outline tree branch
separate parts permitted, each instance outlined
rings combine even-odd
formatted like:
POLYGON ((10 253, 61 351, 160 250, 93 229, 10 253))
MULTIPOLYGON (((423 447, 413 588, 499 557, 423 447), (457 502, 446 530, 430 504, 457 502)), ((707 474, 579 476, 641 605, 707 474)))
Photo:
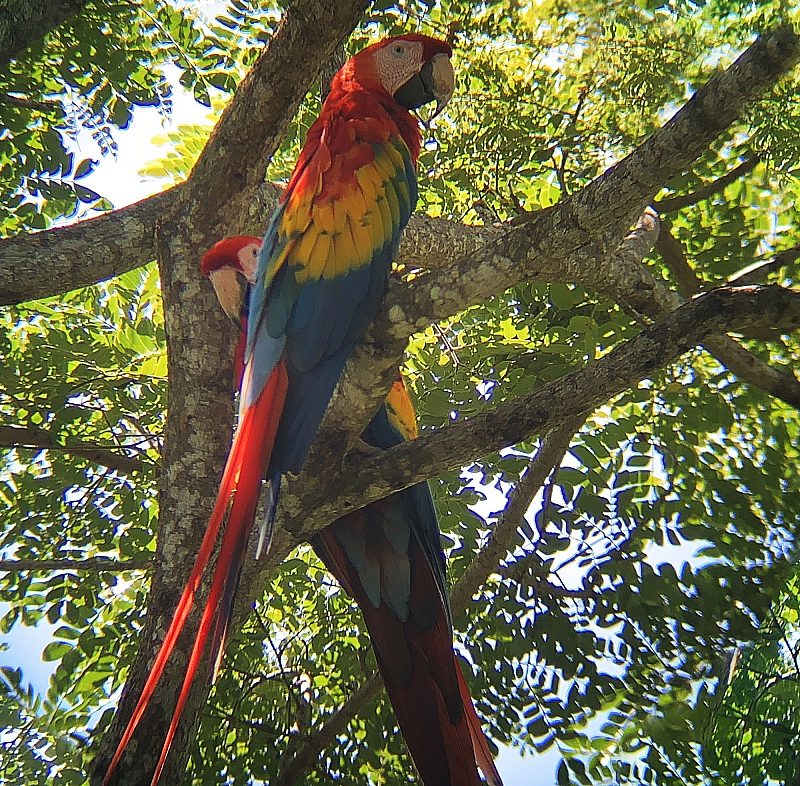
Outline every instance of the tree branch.
POLYGON ((653 201, 652 205, 659 213, 675 212, 704 200, 713 195, 722 191, 733 182, 753 170, 760 160, 754 157, 748 159, 741 163, 724 175, 717 179, 688 194, 665 198, 653 201))
POLYGON ((325 473, 308 466, 282 496, 286 516, 285 526, 299 542, 343 514, 431 476, 456 469, 488 453, 506 448, 557 426, 582 413, 586 413, 655 373, 712 335, 733 329, 772 326, 784 333, 800 328, 800 292, 773 286, 718 288, 693 299, 601 358, 517 400, 506 402, 465 422, 458 423, 376 455, 367 460, 356 460, 344 470, 331 471, 337 462, 328 462, 325 473))
POLYGON ((672 233, 670 225, 666 220, 661 225, 656 244, 656 250, 660 253, 665 264, 675 281, 680 295, 683 299, 689 299, 702 290, 710 288, 697 275, 689 263, 680 243, 672 233))
MULTIPOLYGON (((728 335, 709 336, 704 343, 705 348, 738 377, 754 387, 777 397, 795 407, 800 407, 800 382, 793 373, 775 368, 750 352, 728 335)), ((681 294, 685 297, 690 297, 701 291, 704 283, 698 278, 685 256, 682 246, 671 233, 668 225, 663 224, 656 245, 665 263, 676 279, 681 294)), ((750 330, 746 335, 775 340, 779 334, 773 326, 767 325, 754 332, 750 330)), ((681 302, 681 297, 673 293, 676 303, 681 302)), ((739 326, 737 332, 744 333, 743 327, 739 326)), ((793 250, 787 251, 787 258, 793 250)))
POLYGON ((546 433, 523 476, 510 496, 505 510, 494 526, 485 544, 454 587, 450 597, 455 614, 466 610, 473 595, 487 580, 507 554, 522 521, 537 494, 549 476, 561 463, 572 439, 584 421, 583 415, 566 419, 565 423, 546 433))
POLYGON ((305 773, 310 770, 321 752, 333 744, 338 736, 343 733, 351 720, 363 709, 364 705, 380 692, 382 685, 377 672, 373 672, 348 698, 342 705, 315 727, 313 734, 306 736, 298 746, 293 756, 286 760, 272 786, 293 786, 301 782, 305 773))
POLYGON ((385 393, 385 378, 397 364, 405 341, 413 333, 433 321, 443 319, 525 281, 577 283, 611 297, 641 313, 664 313, 675 307, 674 295, 639 264, 627 263, 613 252, 665 182, 684 171, 751 103, 795 64, 800 53, 797 35, 789 28, 780 28, 759 38, 725 71, 710 79, 669 121, 629 155, 579 191, 550 208, 520 216, 500 230, 482 228, 462 232, 457 245, 447 250, 458 234, 440 225, 440 235, 435 245, 445 266, 432 267, 409 282, 392 281, 387 298, 387 309, 378 316, 365 346, 350 365, 339 395, 325 421, 362 427, 385 393), (345 397, 347 406, 337 405, 345 397))
POLYGON ((129 473, 142 471, 147 468, 148 464, 138 459, 117 451, 98 445, 75 440, 65 443, 59 443, 53 433, 47 429, 0 424, 0 448, 10 448, 55 450, 83 457, 95 463, 120 472, 129 473))
POLYGON ((38 100, 12 95, 4 92, 0 92, 0 104, 18 107, 23 109, 36 110, 44 112, 51 112, 60 108, 60 102, 53 100, 38 100))
POLYGON ((117 573, 135 570, 147 570, 151 568, 153 563, 152 554, 138 558, 127 560, 118 560, 102 557, 82 559, 18 559, 0 560, 0 572, 57 572, 74 571, 113 572, 117 573))
POLYGON ((154 260, 156 256, 155 233, 156 223, 176 201, 185 186, 181 185, 101 216, 40 232, 16 235, 0 241, 0 306, 56 295, 119 275, 154 260))
MULTIPOLYGON (((740 116, 745 107, 793 67, 798 57, 798 39, 790 28, 781 28, 761 36, 730 68, 710 80, 660 131, 586 188, 551 209, 525 215, 512 222, 518 231, 505 232, 494 228, 464 227, 457 222, 416 218, 406 231, 399 257, 404 261, 412 259, 419 265, 451 272, 431 282, 438 299, 443 289, 472 266, 468 286, 454 286, 448 305, 442 301, 434 313, 422 303, 399 302, 398 322, 403 323, 429 313, 434 319, 446 316, 518 282, 538 277, 537 257, 546 259, 545 279, 588 285, 601 280, 605 270, 582 272, 579 258, 565 270, 559 263, 609 234, 612 249, 666 181, 685 170, 717 136, 740 116), (464 290, 478 293, 477 299, 462 300, 464 290), (527 263, 514 275, 519 257, 525 257, 527 263), (490 263, 483 274, 483 286, 475 286, 486 263, 490 263), (479 265, 473 252, 483 247, 479 265)), ((62 259, 75 259, 75 244, 61 245, 70 235, 87 222, 32 235, 15 236, 0 242, 0 305, 51 295, 91 283, 89 271, 99 266, 96 281, 136 267, 130 256, 140 248, 140 265, 154 257, 155 247, 151 233, 156 218, 169 210, 183 185, 150 199, 166 198, 150 210, 145 201, 138 203, 138 214, 145 225, 128 241, 108 250, 103 236, 114 224, 94 224, 82 238, 93 241, 84 247, 80 262, 65 270, 62 259), (41 239, 31 246, 29 238, 41 239)), ((258 202, 268 211, 274 201, 258 199, 253 187, 244 188, 237 161, 222 157, 221 142, 232 133, 227 130, 214 134, 206 149, 208 158, 219 157, 224 185, 237 180, 239 188, 231 198, 239 208, 258 202)), ((268 216, 251 208, 241 227, 257 232, 268 216)), ((272 117, 264 94, 257 92, 265 101, 257 107, 256 116, 272 117)), ((198 163, 193 174, 200 186, 206 166, 198 163)), ((250 137, 245 140, 252 156, 253 143, 250 137)), ((418 281, 415 289, 426 288, 426 281, 418 281)), ((93 221, 109 220, 116 212, 93 221)), ((238 107, 229 117, 240 115, 238 107)), ((246 126, 254 127, 251 116, 246 126)))
POLYGON ((780 251, 770 260, 763 262, 757 262, 741 270, 729 278, 727 282, 730 285, 740 285, 764 283, 767 275, 793 263, 800 257, 800 245, 780 251))

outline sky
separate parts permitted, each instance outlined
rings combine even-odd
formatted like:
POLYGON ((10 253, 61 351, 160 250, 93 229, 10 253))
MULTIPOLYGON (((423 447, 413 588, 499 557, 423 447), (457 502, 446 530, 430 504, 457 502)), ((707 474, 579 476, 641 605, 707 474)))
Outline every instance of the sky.
MULTIPOLYGON (((128 128, 114 133, 118 146, 118 156, 100 158, 98 149, 89 136, 81 138, 75 148, 77 160, 89 157, 99 158, 99 164, 81 183, 111 200, 117 209, 160 191, 164 186, 163 181, 143 177, 138 173, 148 162, 165 154, 168 148, 155 144, 153 140, 181 124, 212 123, 214 119, 209 109, 195 102, 191 94, 181 88, 175 78, 172 116, 166 121, 153 107, 137 107, 128 128)), ((36 628, 16 625, 8 636, 0 634, 0 666, 22 667, 24 682, 29 682, 37 692, 45 693, 55 664, 42 661, 41 654, 57 626, 43 620, 36 628)), ((522 757, 517 749, 502 747, 497 758, 497 765, 506 786, 552 786, 555 782, 555 769, 560 758, 557 750, 552 749, 544 754, 522 757)), ((0 618, 7 612, 8 605, 0 603, 0 618)))

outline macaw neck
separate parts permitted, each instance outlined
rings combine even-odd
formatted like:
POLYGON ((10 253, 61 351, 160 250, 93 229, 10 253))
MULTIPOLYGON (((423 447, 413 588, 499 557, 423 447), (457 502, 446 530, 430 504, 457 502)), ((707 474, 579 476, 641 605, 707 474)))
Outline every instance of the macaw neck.
POLYGON ((330 92, 323 105, 320 118, 324 118, 326 113, 345 112, 350 116, 374 117, 394 125, 408 147, 412 160, 416 166, 421 144, 421 135, 417 119, 410 111, 399 105, 377 80, 361 78, 343 69, 333 79, 330 92))

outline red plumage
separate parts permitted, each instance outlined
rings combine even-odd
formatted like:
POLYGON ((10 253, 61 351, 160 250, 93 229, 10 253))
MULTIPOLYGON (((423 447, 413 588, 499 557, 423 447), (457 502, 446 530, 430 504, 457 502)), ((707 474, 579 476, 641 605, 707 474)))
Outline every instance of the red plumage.
POLYGON ((286 370, 279 364, 255 407, 248 411, 238 429, 224 470, 216 503, 199 549, 195 564, 177 606, 170 626, 143 688, 137 705, 108 768, 103 783, 107 784, 152 696, 191 609, 205 569, 213 552, 219 531, 230 506, 227 524, 211 588, 187 668, 184 682, 152 781, 157 783, 202 654, 228 569, 236 556, 234 546, 246 538, 258 498, 265 463, 274 440, 278 419, 273 415, 281 410, 286 393, 286 370), (261 461, 251 459, 261 456, 261 461))
MULTIPOLYGON (((319 119, 313 124, 292 176, 265 236, 251 295, 244 372, 241 376, 239 423, 198 556, 156 660, 103 781, 107 785, 152 696, 186 620, 223 523, 227 520, 213 579, 183 683, 152 781, 158 780, 213 626, 212 656, 215 667, 219 665, 249 533, 253 525, 262 481, 267 476, 277 501, 282 473, 299 472, 345 363, 377 310, 400 234, 416 204, 415 160, 419 149, 419 128, 409 110, 434 100, 440 108, 451 98, 454 82, 449 45, 424 36, 412 35, 385 40, 352 57, 335 78, 319 119)), ((218 260, 230 251, 223 241, 203 257, 202 271, 211 276, 226 312, 239 323, 240 290, 235 273, 222 270, 218 260)))
MULTIPOLYGON (((341 519, 316 535, 311 543, 332 574, 360 606, 373 644, 379 668, 402 732, 425 785, 475 786, 480 782, 475 767, 477 763, 490 785, 500 786, 501 782, 454 650, 445 588, 444 565, 438 546, 438 524, 427 483, 378 501, 341 519), (376 602, 375 584, 382 588, 376 602), (401 587, 407 577, 408 587, 401 587)), ((396 381, 384 406, 365 431, 364 439, 383 449, 416 435, 416 413, 401 378, 396 381)), ((244 251, 258 239, 244 236, 218 242, 209 252, 218 268, 226 266, 224 254, 228 254, 228 268, 240 271, 249 259, 244 251)))

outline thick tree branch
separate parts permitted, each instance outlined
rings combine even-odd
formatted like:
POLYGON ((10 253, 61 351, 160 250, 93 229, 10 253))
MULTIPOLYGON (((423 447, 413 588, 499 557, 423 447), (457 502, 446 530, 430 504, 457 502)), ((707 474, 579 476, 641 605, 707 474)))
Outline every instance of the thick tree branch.
MULTIPOLYGON (((775 368, 750 352, 728 335, 709 336, 704 343, 705 348, 738 377, 752 386, 777 397, 795 407, 800 407, 800 382, 792 372, 775 368)), ((681 245, 671 233, 668 225, 663 223, 656 245, 665 263, 677 281, 679 290, 683 296, 688 298, 703 290, 704 283, 697 276, 688 261, 681 245)), ((767 325, 755 331, 744 331, 740 325, 736 331, 752 337, 775 340, 780 334, 773 326, 767 325)), ((676 305, 681 302, 680 296, 672 292, 676 305)), ((793 248, 785 252, 786 260, 790 258, 793 248)))
POLYGON ((118 560, 101 557, 82 559, 18 559, 0 560, 0 572, 68 572, 72 571, 109 572, 117 573, 136 570, 147 570, 153 565, 153 555, 149 555, 138 558, 127 560, 118 560))
MULTIPOLYGON (((750 352, 729 336, 716 336, 709 336, 702 345, 718 359, 739 379, 778 398, 796 408, 800 408, 800 381, 793 373, 773 367, 750 352)), ((780 329, 767 324, 761 324, 750 328, 733 326, 731 329, 752 334, 758 333, 765 334, 773 331, 777 334, 780 329)))
POLYGON ((474 252, 458 257, 435 275, 419 276, 409 285, 394 285, 389 299, 391 311, 380 323, 388 335, 406 337, 428 321, 445 318, 523 281, 540 280, 578 283, 628 302, 634 309, 645 312, 638 302, 651 303, 653 285, 641 271, 634 282, 627 282, 631 269, 616 269, 612 253, 664 183, 687 169, 700 154, 741 115, 745 108, 795 64, 800 54, 797 35, 786 27, 760 37, 730 68, 708 81, 669 121, 628 156, 578 192, 549 209, 521 216, 512 222, 512 228, 474 252), (641 286, 642 291, 637 299, 632 290, 641 286))
MULTIPOLYGON (((742 114, 743 108, 792 68, 798 56, 797 37, 789 28, 781 28, 759 38, 728 70, 710 80, 666 125, 638 149, 586 188, 549 210, 525 215, 517 220, 519 231, 505 232, 480 227, 464 228, 455 222, 414 220, 406 233, 401 254, 406 260, 420 249, 426 250, 415 262, 423 267, 440 267, 442 278, 430 282, 437 294, 470 267, 474 269, 465 286, 453 286, 449 305, 440 302, 435 314, 422 303, 401 302, 404 311, 394 314, 401 323, 430 313, 432 318, 447 316, 467 303, 478 302, 514 283, 533 278, 537 272, 535 259, 545 257, 556 271, 565 256, 579 252, 592 238, 603 240, 607 234, 616 235, 615 245, 665 182, 686 169, 711 142, 742 114), (477 299, 463 300, 464 292, 477 292, 477 299), (483 245, 484 252, 479 260, 472 254, 483 245), (521 256, 527 260, 515 276, 521 256)), ((0 304, 54 294, 87 284, 86 271, 99 266, 98 280, 136 267, 129 257, 141 248, 140 264, 154 257, 155 243, 140 238, 108 254, 103 234, 114 224, 94 225, 84 237, 96 242, 84 247, 80 265, 69 271, 57 266, 59 259, 74 257, 74 248, 60 243, 70 235, 52 236, 82 226, 83 222, 72 227, 0 241, 0 304), (28 238, 49 238, 33 247, 28 238)), ((569 281, 591 285, 604 271, 593 270, 582 274, 578 259, 554 279, 552 270, 548 280, 569 281)), ((145 222, 165 213, 176 199, 170 198, 150 211, 142 201, 138 214, 145 222)), ((218 147, 229 132, 219 131, 206 148, 209 157, 225 153, 218 147)), ((225 182, 239 180, 239 192, 250 192, 241 204, 248 204, 255 195, 235 176, 224 173, 225 182)), ((256 232, 266 217, 253 215, 245 227, 256 232)), ((235 159, 229 161, 223 172, 238 172, 235 159)), ((416 289, 427 288, 428 282, 419 280, 416 289)), ((259 116, 266 111, 267 101, 256 112, 259 116)), ((199 161, 196 173, 205 172, 199 161)), ((238 117, 238 108, 228 115, 238 117)))
POLYGON ((155 259, 155 224, 175 202, 183 186, 177 186, 131 205, 97 217, 41 232, 17 235, 0 241, 0 306, 64 293, 79 287, 91 285, 141 266, 155 259))
POLYGON ((800 292, 775 286, 718 288, 689 301, 607 355, 570 374, 548 384, 526 397, 505 403, 466 422, 455 424, 347 467, 346 471, 332 471, 330 463, 325 474, 306 470, 291 487, 302 486, 304 494, 286 494, 287 527, 297 539, 303 540, 329 522, 347 512, 431 476, 456 469, 488 453, 500 450, 548 430, 581 413, 586 413, 650 376, 712 335, 738 328, 772 326, 784 333, 800 328, 800 292))
MULTIPOLYGON (((560 427, 648 377, 713 334, 739 327, 772 324, 786 333, 800 328, 800 293, 775 286, 762 287, 718 288, 686 303, 604 357, 517 400, 510 401, 468 421, 455 424, 341 469, 341 452, 318 451, 298 478, 290 478, 282 495, 283 526, 279 526, 269 554, 259 565, 248 560, 242 585, 250 589, 242 596, 242 608, 266 585, 272 573, 294 547, 338 517, 407 486, 460 467, 493 452, 560 427)), ((554 456, 560 436, 551 434, 552 446, 544 454, 554 456)), ((456 610, 464 601, 457 587, 454 593, 456 610)), ((472 585, 471 579, 465 581, 465 588, 472 585)))
POLYGON ((145 462, 115 450, 77 440, 71 440, 67 443, 59 443, 54 435, 47 429, 9 425, 0 425, 0 448, 14 448, 55 450, 82 457, 110 469, 126 473, 142 471, 148 466, 145 462))

